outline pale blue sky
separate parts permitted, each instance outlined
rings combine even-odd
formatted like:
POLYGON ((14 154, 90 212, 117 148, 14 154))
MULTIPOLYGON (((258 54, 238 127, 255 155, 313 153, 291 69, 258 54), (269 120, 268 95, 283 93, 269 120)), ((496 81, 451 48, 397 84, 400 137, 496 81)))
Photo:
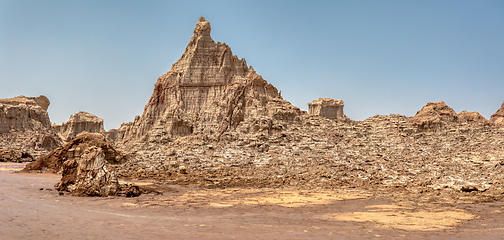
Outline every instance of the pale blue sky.
POLYGON ((302 109, 307 109, 307 103, 322 96, 345 100, 345 112, 351 119, 360 120, 376 115, 387 115, 393 113, 411 116, 428 102, 442 100, 457 111, 478 111, 488 118, 499 108, 504 99, 504 1, 469 1, 459 0, 427 1, 273 1, 134 1, 0 0, 0 99, 19 95, 32 96, 45 95, 52 101, 49 110, 51 121, 61 123, 78 111, 86 111, 103 118, 107 129, 116 128, 123 122, 133 121, 135 115, 141 115, 158 77, 167 72, 184 51, 199 17, 203 16, 212 23, 212 39, 228 44, 239 58, 245 58, 250 65, 269 82, 281 90, 284 98, 302 109))

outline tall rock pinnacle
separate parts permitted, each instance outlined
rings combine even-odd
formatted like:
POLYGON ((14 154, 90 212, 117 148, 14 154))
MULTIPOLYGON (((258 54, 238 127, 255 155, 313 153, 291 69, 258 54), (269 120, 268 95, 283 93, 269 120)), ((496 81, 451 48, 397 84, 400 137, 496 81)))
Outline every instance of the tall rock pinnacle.
POLYGON ((252 67, 248 67, 245 60, 233 55, 230 47, 224 43, 216 42, 210 37, 211 28, 210 23, 201 17, 195 27, 194 34, 184 52, 178 61, 173 64, 171 70, 158 78, 152 95, 144 109, 144 113, 132 123, 125 124, 118 130, 117 141, 167 141, 174 137, 196 134, 204 134, 218 138, 223 132, 235 129, 242 121, 261 116, 273 117, 278 115, 279 110, 298 111, 300 110, 282 99, 277 89, 256 73, 252 67))

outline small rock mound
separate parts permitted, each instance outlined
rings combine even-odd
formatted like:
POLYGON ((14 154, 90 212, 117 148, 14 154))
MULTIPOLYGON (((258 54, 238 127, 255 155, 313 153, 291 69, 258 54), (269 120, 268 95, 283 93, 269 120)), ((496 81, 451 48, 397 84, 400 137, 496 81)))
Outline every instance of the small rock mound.
POLYGON ((458 113, 458 119, 463 120, 461 121, 472 122, 487 123, 488 121, 487 119, 478 112, 477 111, 473 112, 461 111, 463 112, 458 113))
POLYGON ((60 172, 65 161, 80 157, 86 150, 92 147, 101 148, 107 161, 117 163, 121 162, 126 159, 122 154, 115 150, 102 134, 96 133, 89 133, 85 132, 80 134, 65 145, 59 147, 48 154, 39 158, 34 162, 28 164, 22 171, 28 172, 32 171, 53 172, 60 172))
POLYGON ((446 123, 455 122, 458 120, 458 116, 455 111, 444 102, 440 101, 438 102, 430 102, 425 105, 421 110, 417 112, 415 116, 410 117, 410 121, 414 123, 418 128, 420 130, 436 130, 442 128, 446 123))
POLYGON ((491 116, 490 121, 496 124, 500 124, 504 125, 504 102, 503 102, 500 109, 499 109, 492 115, 491 116))

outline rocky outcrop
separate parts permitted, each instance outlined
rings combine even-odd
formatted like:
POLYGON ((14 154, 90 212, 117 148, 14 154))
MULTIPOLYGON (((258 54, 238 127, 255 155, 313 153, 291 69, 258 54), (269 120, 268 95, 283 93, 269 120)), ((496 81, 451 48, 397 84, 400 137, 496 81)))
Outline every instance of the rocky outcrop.
POLYGON ((504 125, 504 103, 502 103, 501 108, 496 111, 496 113, 492 114, 490 120, 492 122, 496 124, 504 125))
POLYGON ((14 98, 0 99, 0 134, 14 132, 24 132, 43 131, 49 129, 51 125, 47 111, 46 111, 49 105, 49 101, 45 96, 33 97, 18 96, 14 98))
POLYGON ((34 162, 27 164, 23 171, 28 172, 34 171, 49 172, 61 172, 64 162, 69 161, 73 161, 80 158, 83 153, 90 148, 94 147, 99 148, 103 151, 107 162, 118 163, 124 161, 125 159, 124 155, 115 150, 111 144, 106 140, 104 135, 97 133, 89 133, 85 132, 80 134, 69 142, 59 147, 48 154, 39 158, 34 162))
POLYGON ((119 190, 119 182, 114 171, 112 169, 110 165, 112 163, 107 161, 103 149, 95 146, 92 146, 77 155, 75 149, 73 156, 63 163, 62 178, 56 186, 58 191, 68 191, 75 195, 94 196, 107 196, 116 195, 119 190))
POLYGON ((47 111, 49 105, 49 101, 46 96, 32 97, 19 96, 14 98, 0 99, 0 144, 4 149, 19 151, 30 155, 36 157, 43 155, 56 148, 61 144, 61 140, 56 133, 52 130, 50 120, 47 111))
POLYGON ((417 112, 415 116, 411 117, 410 120, 417 126, 419 130, 437 130, 443 127, 447 123, 454 122, 458 120, 458 116, 454 110, 442 101, 438 102, 430 102, 425 105, 421 110, 417 112))
POLYGON ((471 112, 463 111, 459 113, 458 114, 458 119, 462 121, 471 122, 487 123, 488 121, 487 119, 478 112, 471 112))
POLYGON ((342 100, 336 100, 329 98, 320 98, 316 100, 315 99, 312 103, 308 103, 309 109, 309 115, 315 116, 319 116, 324 117, 330 119, 335 119, 344 120, 348 119, 344 113, 343 111, 344 103, 342 100))
POLYGON ((268 121, 299 121, 300 110, 281 98, 277 89, 256 73, 252 67, 248 67, 245 60, 233 55, 230 47, 224 43, 214 42, 210 36, 211 28, 210 23, 201 17, 194 30, 194 34, 180 59, 173 65, 170 71, 158 78, 152 95, 144 109, 143 114, 131 123, 122 125, 115 134, 118 140, 124 142, 167 142, 179 137, 194 134, 204 134, 213 139, 220 139, 223 133, 235 130, 240 124, 251 123, 264 117, 268 121))
POLYGON ((103 119, 100 118, 92 114, 82 111, 70 116, 69 121, 63 123, 61 126, 57 125, 53 125, 53 129, 57 130, 61 136, 65 141, 69 141, 75 137, 79 134, 83 132, 96 133, 104 133, 103 119))

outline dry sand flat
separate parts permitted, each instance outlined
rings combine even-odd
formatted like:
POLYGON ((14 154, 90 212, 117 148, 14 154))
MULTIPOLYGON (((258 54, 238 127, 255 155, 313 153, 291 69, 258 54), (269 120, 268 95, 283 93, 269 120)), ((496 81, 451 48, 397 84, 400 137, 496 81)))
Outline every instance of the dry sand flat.
MULTIPOLYGON (((376 239, 500 239, 504 234, 504 204, 500 202, 446 206, 441 204, 421 205, 413 202, 395 201, 391 199, 378 199, 363 191, 347 190, 328 191, 324 190, 253 189, 230 188, 226 189, 205 189, 189 186, 165 186, 162 195, 148 194, 135 198, 113 197, 97 198, 75 197, 66 195, 60 196, 53 186, 61 176, 50 174, 26 174, 10 173, 3 171, 0 175, 0 223, 0 236, 4 239, 193 239, 376 239)), ((10 169, 17 169, 15 165, 10 164, 10 169)))

